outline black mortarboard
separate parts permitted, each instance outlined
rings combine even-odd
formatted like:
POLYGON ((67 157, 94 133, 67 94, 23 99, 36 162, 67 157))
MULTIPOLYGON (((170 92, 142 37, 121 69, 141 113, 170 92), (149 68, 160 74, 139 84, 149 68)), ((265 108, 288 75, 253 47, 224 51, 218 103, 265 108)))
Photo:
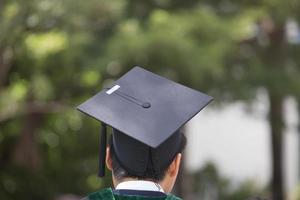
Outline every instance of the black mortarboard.
POLYGON ((113 128, 113 145, 116 156, 124 168, 136 174, 142 175, 146 168, 149 155, 154 165, 154 169, 158 169, 168 165, 174 156, 182 135, 179 131, 180 128, 207 105, 213 98, 205 94, 169 80, 139 67, 134 67, 114 83, 112 87, 104 89, 94 96, 78 106, 78 109, 84 113, 102 122, 100 152, 99 156, 100 160, 99 176, 104 176, 105 163, 106 133, 106 124, 113 128))

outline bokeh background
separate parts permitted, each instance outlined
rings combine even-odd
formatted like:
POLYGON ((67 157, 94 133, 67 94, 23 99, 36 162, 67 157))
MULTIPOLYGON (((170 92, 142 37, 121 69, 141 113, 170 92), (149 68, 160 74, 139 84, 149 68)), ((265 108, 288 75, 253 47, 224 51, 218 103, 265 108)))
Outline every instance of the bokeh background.
POLYGON ((89 193, 111 185, 110 176, 102 180, 97 177, 97 163, 99 123, 77 112, 75 107, 132 68, 137 65, 214 96, 216 101, 209 108, 199 114, 185 129, 189 142, 181 172, 174 192, 186 200, 240 200, 258 196, 276 200, 290 199, 295 200, 300 199, 299 180, 299 136, 300 66, 300 0, 126 0, 87 0, 0 0, 0 200, 26 199, 65 200, 77 200, 89 193))

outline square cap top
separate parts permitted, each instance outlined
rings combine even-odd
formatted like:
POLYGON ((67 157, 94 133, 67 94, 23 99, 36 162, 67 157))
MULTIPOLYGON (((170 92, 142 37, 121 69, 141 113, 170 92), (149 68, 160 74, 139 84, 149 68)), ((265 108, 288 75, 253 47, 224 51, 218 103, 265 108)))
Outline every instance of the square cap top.
POLYGON ((96 119, 153 148, 157 147, 166 140, 206 106, 213 98, 207 95, 177 83, 155 74, 139 67, 134 67, 114 83, 112 87, 101 91, 77 107, 82 112, 96 119))

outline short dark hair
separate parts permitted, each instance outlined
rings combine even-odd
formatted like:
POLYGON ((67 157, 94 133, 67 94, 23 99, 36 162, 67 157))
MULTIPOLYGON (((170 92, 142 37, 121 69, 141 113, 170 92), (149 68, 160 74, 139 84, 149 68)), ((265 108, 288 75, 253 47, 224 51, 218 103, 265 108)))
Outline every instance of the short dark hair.
MULTIPOLYGON (((110 153, 110 154, 112 161, 112 169, 114 177, 119 181, 122 181, 122 179, 127 178, 136 178, 140 180, 146 180, 144 179, 151 180, 157 182, 162 181, 165 176, 167 170, 169 166, 166 166, 165 168, 158 170, 154 170, 152 159, 149 157, 148 163, 144 175, 142 176, 135 174, 133 174, 124 169, 120 164, 115 154, 112 140, 112 136, 109 141, 110 153)), ((185 135, 183 135, 180 147, 176 154, 174 156, 173 160, 177 154, 182 152, 185 148, 187 141, 185 135)))

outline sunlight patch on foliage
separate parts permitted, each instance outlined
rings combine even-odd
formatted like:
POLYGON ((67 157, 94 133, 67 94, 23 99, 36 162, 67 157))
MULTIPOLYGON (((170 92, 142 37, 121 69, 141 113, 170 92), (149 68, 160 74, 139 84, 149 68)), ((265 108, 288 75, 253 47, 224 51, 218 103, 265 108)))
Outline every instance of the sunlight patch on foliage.
POLYGON ((54 129, 58 132, 61 133, 63 133, 67 131, 68 129, 68 127, 66 121, 63 117, 59 118, 56 118, 53 124, 54 129))
POLYGON ((233 19, 231 27, 233 27, 231 32, 235 40, 238 41, 245 39, 254 37, 257 31, 257 28, 255 24, 259 19, 265 15, 265 11, 262 9, 248 9, 248 10, 244 12, 244 13, 234 20, 233 19))
POLYGON ((48 100, 52 97, 53 93, 53 88, 51 83, 48 77, 42 74, 38 74, 40 75, 36 75, 33 77, 32 84, 33 93, 36 98, 40 100, 48 100))
POLYGON ((134 35, 138 33, 139 31, 139 24, 137 20, 129 19, 131 20, 128 20, 122 24, 121 23, 120 30, 120 31, 126 34, 130 35, 134 35))
POLYGON ((53 148, 58 146, 59 144, 59 136, 56 134, 52 132, 48 131, 43 131, 42 135, 41 133, 40 136, 41 137, 40 140, 45 143, 50 147, 53 148))
POLYGON ((17 101, 20 100, 24 99, 27 93, 28 89, 28 85, 26 81, 24 80, 20 80, 16 82, 12 84, 12 85, 10 89, 10 94, 11 98, 17 101))
POLYGON ((67 37, 64 33, 60 32, 58 32, 52 31, 54 32, 42 33, 31 34, 25 39, 25 43, 27 47, 33 54, 36 58, 40 59, 44 58, 49 55, 60 51, 65 49, 67 46, 67 37))
POLYGON ((90 86, 95 86, 101 79, 101 77, 99 71, 95 70, 89 70, 87 71, 86 71, 82 74, 81 79, 81 83, 85 86, 92 87, 90 86))
POLYGON ((7 19, 10 19, 16 16, 19 11, 19 5, 16 3, 11 3, 9 4, 5 7, 5 8, 3 12, 3 17, 7 19))
POLYGON ((67 120, 68 124, 71 129, 71 130, 78 131, 82 126, 82 119, 79 112, 77 111, 72 109, 71 111, 67 113, 67 120))
POLYGON ((11 86, 4 90, 0 92, 0 111, 1 109, 0 116, 0 121, 3 120, 8 119, 13 116, 17 113, 20 107, 22 107, 22 103, 26 97, 27 96, 28 88, 28 83, 24 80, 19 80, 14 82, 11 86))
POLYGON ((150 23, 157 24, 164 24, 169 22, 169 18, 170 16, 168 12, 163 10, 158 9, 157 11, 156 9, 150 17, 150 20, 149 18, 150 23))

